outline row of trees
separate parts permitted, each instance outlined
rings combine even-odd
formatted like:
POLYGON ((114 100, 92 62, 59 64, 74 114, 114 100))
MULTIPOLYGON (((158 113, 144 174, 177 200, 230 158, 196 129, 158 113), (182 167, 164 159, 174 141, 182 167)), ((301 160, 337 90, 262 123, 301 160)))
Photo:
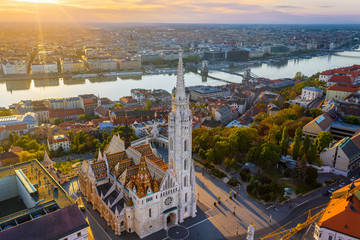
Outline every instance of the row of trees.
POLYGON ((198 153, 201 158, 207 160, 207 162, 212 162, 220 164, 224 162, 227 167, 236 166, 236 160, 239 156, 243 155, 247 152, 249 148, 256 144, 259 135, 256 129, 247 127, 233 128, 225 128, 219 127, 212 129, 208 130, 203 128, 193 130, 193 148, 194 152, 198 153))

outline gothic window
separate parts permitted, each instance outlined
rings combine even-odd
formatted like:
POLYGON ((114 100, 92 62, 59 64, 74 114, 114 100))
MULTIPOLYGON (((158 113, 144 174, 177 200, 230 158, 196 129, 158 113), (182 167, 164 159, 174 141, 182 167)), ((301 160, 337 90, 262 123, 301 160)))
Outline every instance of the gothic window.
POLYGON ((185 207, 185 212, 187 212, 187 207, 185 207))
POLYGON ((185 176, 184 179, 184 187, 187 187, 187 176, 185 176))
POLYGON ((151 218, 151 209, 149 209, 149 218, 151 218))
POLYGON ((187 159, 185 159, 184 162, 184 170, 187 170, 187 159))
POLYGON ((185 202, 187 202, 187 193, 185 193, 185 202))
POLYGON ((185 140, 184 143, 184 151, 187 151, 187 140, 185 140))

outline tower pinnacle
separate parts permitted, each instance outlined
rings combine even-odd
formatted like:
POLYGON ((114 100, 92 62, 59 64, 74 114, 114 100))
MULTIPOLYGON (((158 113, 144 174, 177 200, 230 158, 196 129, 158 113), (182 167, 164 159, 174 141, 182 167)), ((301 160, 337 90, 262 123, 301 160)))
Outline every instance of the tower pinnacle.
POLYGON ((179 52, 179 57, 177 73, 176 93, 176 96, 175 96, 177 100, 181 100, 185 99, 185 88, 184 79, 183 66, 182 51, 179 52))

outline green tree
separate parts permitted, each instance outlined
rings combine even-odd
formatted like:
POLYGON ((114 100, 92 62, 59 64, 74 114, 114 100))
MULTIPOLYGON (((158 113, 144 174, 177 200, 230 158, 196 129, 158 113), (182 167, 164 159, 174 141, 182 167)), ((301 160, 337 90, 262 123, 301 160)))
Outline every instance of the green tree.
POLYGON ((317 155, 317 149, 315 144, 312 144, 311 143, 309 152, 307 156, 307 161, 310 163, 314 163, 316 161, 317 155))
POLYGON ((109 138, 107 137, 111 136, 106 132, 105 131, 102 135, 102 139, 105 140, 109 138))
POLYGON ((55 126, 56 125, 59 125, 62 121, 58 118, 57 117, 54 121, 55 126))
POLYGON ((286 156, 287 154, 289 143, 289 139, 287 127, 286 126, 283 128, 282 137, 280 143, 280 147, 282 155, 286 156))
POLYGON ((349 116, 346 116, 344 120, 344 122, 349 124, 360 125, 360 119, 357 117, 353 115, 349 116))
POLYGON ((146 105, 145 110, 150 110, 152 107, 152 103, 149 99, 147 102, 146 100, 146 105))
POLYGON ((207 150, 206 157, 206 161, 209 162, 214 162, 215 160, 215 153, 214 149, 211 148, 207 150))
POLYGON ((330 143, 333 141, 333 137, 331 133, 327 131, 324 131, 320 132, 316 138, 315 137, 314 143, 316 146, 318 151, 321 152, 325 149, 323 148, 329 147, 330 143))
POLYGON ((226 170, 229 170, 231 167, 231 162, 230 158, 226 157, 224 161, 224 164, 226 168, 226 170))
POLYGON ((71 143, 73 143, 74 137, 74 132, 70 130, 70 131, 67 132, 68 135, 70 139, 71 143))
POLYGON ((293 142, 291 146, 292 154, 294 160, 299 160, 297 159, 301 158, 301 152, 302 136, 302 130, 301 128, 297 128, 295 132, 294 142, 293 142))
POLYGON ((297 72, 295 75, 294 80, 297 80, 302 81, 307 79, 307 77, 303 74, 301 72, 297 72))
POLYGON ((308 135, 306 135, 306 136, 303 143, 302 151, 302 155, 307 156, 308 156, 310 148, 310 143, 311 145, 310 139, 308 135))
POLYGON ((309 115, 314 118, 315 118, 322 114, 322 111, 321 110, 316 108, 313 108, 309 110, 309 115))
POLYGON ((317 169, 311 166, 307 166, 306 168, 305 179, 305 183, 311 186, 315 186, 318 182, 317 181, 318 174, 317 169))
POLYGON ((249 162, 255 162, 253 163, 257 162, 257 161, 260 157, 261 153, 261 149, 258 147, 255 146, 250 148, 246 155, 246 160, 249 162))
POLYGON ((16 140, 15 141, 15 137, 14 134, 10 132, 9 135, 9 139, 10 145, 14 144, 16 140))

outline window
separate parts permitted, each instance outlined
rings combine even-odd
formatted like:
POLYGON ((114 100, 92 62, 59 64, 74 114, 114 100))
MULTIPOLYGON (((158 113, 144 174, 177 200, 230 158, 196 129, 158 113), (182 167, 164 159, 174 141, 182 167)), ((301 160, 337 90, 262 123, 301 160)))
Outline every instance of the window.
POLYGON ((149 209, 149 216, 151 219, 151 209, 149 209))
POLYGON ((187 140, 185 140, 184 143, 184 151, 187 151, 187 140))
POLYGON ((329 240, 333 240, 333 236, 329 236, 328 239, 329 240))
POLYGON ((81 232, 78 232, 77 235, 79 238, 81 236, 81 232))
POLYGON ((187 176, 185 176, 184 179, 184 187, 187 187, 187 176))
POLYGON ((184 163, 184 170, 187 170, 187 160, 185 158, 184 163))
POLYGON ((185 193, 185 202, 187 202, 187 193, 185 193))

